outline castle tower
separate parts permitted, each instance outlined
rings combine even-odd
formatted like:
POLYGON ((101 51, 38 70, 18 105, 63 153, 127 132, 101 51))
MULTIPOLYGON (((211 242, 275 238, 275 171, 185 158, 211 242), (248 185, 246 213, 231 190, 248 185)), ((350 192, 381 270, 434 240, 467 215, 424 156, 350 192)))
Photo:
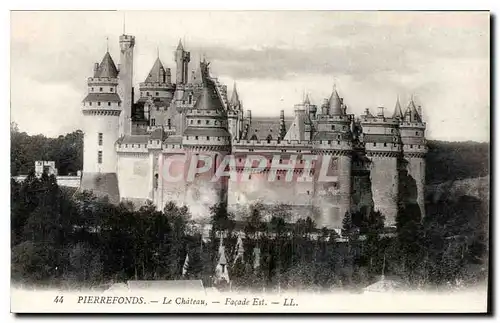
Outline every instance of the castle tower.
POLYGON ((129 135, 131 134, 131 119, 133 100, 133 52, 135 44, 135 36, 122 34, 119 38, 120 50, 120 59, 119 82, 119 94, 122 101, 123 112, 120 116, 120 136, 129 135))
POLYGON ((148 116, 147 120, 150 127, 163 127, 167 130, 173 129, 177 114, 176 109, 169 109, 172 100, 174 95, 174 86, 171 82, 171 76, 170 69, 164 67, 159 57, 158 57, 153 65, 144 82, 140 83, 139 87, 140 91, 140 95, 139 102, 144 102, 144 111, 148 116))
POLYGON ((351 190, 352 185, 351 178, 352 150, 352 135, 350 127, 351 120, 350 116, 346 114, 346 110, 342 99, 335 88, 334 88, 330 97, 321 110, 321 114, 317 115, 316 120, 316 128, 313 135, 313 152, 320 158, 315 168, 316 185, 315 192, 316 203, 322 210, 322 221, 321 226, 334 227, 340 227, 343 218, 346 212, 350 211, 351 207, 351 190))
MULTIPOLYGON (((188 161, 198 158, 210 159, 210 169, 200 174, 191 182, 187 182, 186 195, 187 200, 197 199, 204 207, 204 214, 208 213, 208 208, 216 203, 223 202, 227 202, 227 196, 228 178, 225 177, 212 181, 215 174, 225 156, 231 153, 231 135, 228 130, 228 116, 223 106, 222 99, 217 91, 215 82, 210 77, 208 69, 208 64, 203 64, 202 71, 203 88, 196 101, 195 106, 191 109, 186 110, 186 123, 187 127, 182 138, 182 145, 186 152, 188 161)), ((206 160, 198 162, 206 166, 206 160)))
POLYGON ((188 65, 190 61, 190 53, 184 50, 181 40, 179 40, 178 46, 175 52, 176 70, 176 84, 178 85, 183 84, 187 84, 188 82, 188 65))
POLYGON ((424 200, 425 194, 425 170, 426 166, 425 157, 427 150, 425 135, 426 124, 423 122, 421 113, 418 110, 412 97, 399 125, 403 147, 404 158, 407 177, 407 181, 405 187, 407 188, 403 197, 402 195, 403 202, 411 204, 416 203, 418 204, 422 218, 425 216, 425 204, 424 200))
POLYGON ((83 175, 82 173, 81 189, 93 191, 97 195, 107 195, 111 202, 119 202, 118 180, 116 175, 117 167, 117 158, 115 144, 119 136, 120 117, 122 113, 122 100, 117 93, 118 83, 118 71, 108 51, 100 64, 95 64, 93 77, 88 78, 88 93, 83 102, 82 112, 83 116, 84 148, 83 175))
POLYGON ((233 139, 238 139, 241 131, 241 117, 240 119, 241 104, 238 93, 236 87, 236 83, 234 83, 231 98, 229 102, 228 117, 229 127, 229 131, 233 139))
POLYGON ((390 226, 395 225, 398 211, 399 193, 399 179, 398 164, 401 153, 401 145, 398 130, 399 123, 398 119, 385 117, 383 107, 379 107, 376 116, 372 115, 367 109, 366 114, 361 116, 362 138, 365 147, 366 155, 371 162, 370 171, 370 178, 373 201, 375 210, 379 210, 385 217, 385 225, 390 226))

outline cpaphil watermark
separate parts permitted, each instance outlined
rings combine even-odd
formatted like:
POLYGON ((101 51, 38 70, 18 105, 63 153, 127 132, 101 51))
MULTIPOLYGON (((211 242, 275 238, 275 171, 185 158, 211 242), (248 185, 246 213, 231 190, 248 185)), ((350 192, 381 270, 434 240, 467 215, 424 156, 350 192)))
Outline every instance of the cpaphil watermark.
POLYGON ((248 182, 256 177, 271 182, 279 181, 284 182, 338 182, 338 159, 329 155, 289 155, 285 157, 279 154, 267 155, 252 154, 241 157, 233 155, 221 155, 206 153, 193 154, 162 156, 159 166, 161 179, 166 183, 191 182, 201 179, 212 182, 218 182, 222 180, 236 182, 248 182))

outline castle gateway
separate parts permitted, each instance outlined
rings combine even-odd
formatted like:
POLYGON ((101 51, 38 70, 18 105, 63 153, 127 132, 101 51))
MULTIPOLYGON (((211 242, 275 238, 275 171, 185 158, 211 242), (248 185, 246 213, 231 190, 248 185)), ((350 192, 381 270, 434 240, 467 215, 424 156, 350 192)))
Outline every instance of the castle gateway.
POLYGON ((367 109, 364 114, 357 117, 349 112, 347 105, 335 89, 319 106, 312 104, 308 97, 294 107, 294 119, 285 119, 283 110, 277 118, 253 118, 250 109, 245 114, 235 86, 228 100, 227 87, 210 75, 209 64, 205 60, 189 70, 190 54, 180 41, 175 52, 176 75, 173 84, 170 70, 157 58, 145 80, 139 84, 139 98, 134 98, 133 69, 134 36, 122 35, 120 39, 120 65, 116 66, 109 52, 94 67, 93 76, 88 78, 88 93, 83 101, 84 163, 81 187, 107 197, 115 203, 125 199, 139 205, 150 199, 161 210, 168 201, 188 205, 195 218, 208 217, 210 205, 226 200, 231 209, 259 202, 265 205, 287 204, 293 206, 297 216, 313 216, 319 227, 340 228, 344 213, 372 206, 386 217, 386 225, 394 225, 399 202, 404 201, 418 206, 424 216, 425 155, 427 151, 421 108, 411 100, 403 111, 398 98, 391 115, 379 107, 374 115, 367 109))

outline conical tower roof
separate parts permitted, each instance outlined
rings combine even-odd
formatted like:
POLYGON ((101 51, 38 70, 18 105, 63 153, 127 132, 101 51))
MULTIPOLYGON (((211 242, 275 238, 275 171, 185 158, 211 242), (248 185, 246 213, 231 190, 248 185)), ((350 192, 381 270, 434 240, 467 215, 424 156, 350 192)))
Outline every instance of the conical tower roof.
POLYGON ((310 102, 309 94, 306 94, 305 100, 304 101, 304 105, 308 105, 312 104, 310 102))
POLYGON ((162 83, 164 82, 165 70, 159 58, 157 58, 145 81, 147 83, 162 83))
POLYGON ((399 95, 396 103, 394 112, 392 117, 395 118, 403 119, 403 115, 402 110, 399 99, 399 95))
POLYGON ((414 101, 413 96, 412 97, 407 108, 405 112, 405 119, 408 115, 409 116, 410 122, 421 122, 421 117, 418 112, 414 101))
POLYGON ((177 50, 184 50, 181 39, 179 39, 179 44, 178 42, 177 50))
POLYGON ((117 78, 118 76, 118 71, 111 56, 108 51, 106 52, 101 63, 100 64, 96 72, 95 73, 94 77, 109 78, 117 78))
POLYGON ((236 86, 236 83, 234 83, 233 87, 232 96, 231 94, 230 105, 233 107, 238 107, 240 106, 240 102, 239 97, 236 86))
POLYGON ((332 115, 342 115, 342 105, 341 100, 335 87, 334 88, 329 100, 329 114, 332 115))
POLYGON ((206 69, 201 73, 202 77, 202 81, 203 87, 201 92, 196 101, 194 108, 201 110, 213 110, 224 111, 223 103, 217 92, 216 86, 213 80, 211 80, 208 74, 208 67, 203 66, 201 67, 206 69))

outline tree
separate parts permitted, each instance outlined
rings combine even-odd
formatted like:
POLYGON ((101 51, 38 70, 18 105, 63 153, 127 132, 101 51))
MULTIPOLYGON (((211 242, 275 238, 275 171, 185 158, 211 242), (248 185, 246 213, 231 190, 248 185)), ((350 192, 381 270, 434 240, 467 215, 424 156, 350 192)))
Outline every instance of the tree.
POLYGON ((250 206, 250 213, 248 217, 246 217, 244 231, 246 235, 255 238, 256 233, 263 230, 264 225, 263 220, 262 211, 263 207, 262 204, 258 203, 250 206))
POLYGON ((278 237, 281 237, 285 230, 286 226, 285 220, 283 218, 275 216, 272 216, 268 226, 271 232, 275 233, 278 237))

